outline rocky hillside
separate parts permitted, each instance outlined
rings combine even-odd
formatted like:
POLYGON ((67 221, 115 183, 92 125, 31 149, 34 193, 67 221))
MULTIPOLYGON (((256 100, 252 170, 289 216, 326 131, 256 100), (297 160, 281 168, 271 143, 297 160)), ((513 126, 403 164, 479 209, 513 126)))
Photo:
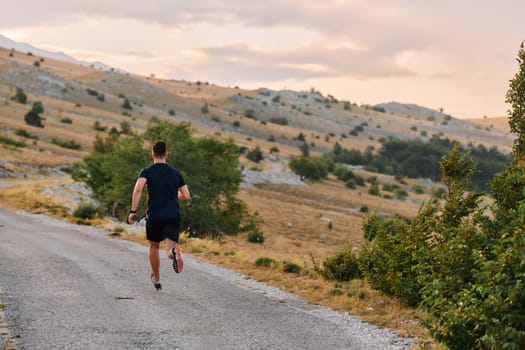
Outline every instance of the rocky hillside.
POLYGON ((297 137, 302 133, 314 152, 328 152, 337 141, 347 148, 365 149, 368 145, 377 146, 379 139, 390 136, 405 139, 427 139, 437 134, 466 143, 496 145, 500 151, 509 151, 513 136, 493 126, 455 118, 446 114, 417 106, 392 103, 374 106, 359 106, 351 101, 340 101, 335 97, 316 91, 274 91, 262 88, 255 91, 219 86, 206 82, 193 82, 157 79, 153 76, 145 77, 35 56, 31 53, 0 49, 0 136, 23 143, 25 147, 2 146, 3 159, 22 163, 55 165, 70 163, 90 153, 92 141, 96 134, 129 127, 134 131, 141 132, 151 117, 191 122, 198 134, 214 134, 221 137, 232 137, 241 145, 250 148, 259 145, 266 154, 272 147, 285 157, 299 153, 297 137), (44 108, 44 128, 29 126, 24 122, 24 116, 31 108, 31 102, 42 101, 44 108), (22 104, 12 100, 17 88, 21 88, 28 96, 28 104, 22 104))

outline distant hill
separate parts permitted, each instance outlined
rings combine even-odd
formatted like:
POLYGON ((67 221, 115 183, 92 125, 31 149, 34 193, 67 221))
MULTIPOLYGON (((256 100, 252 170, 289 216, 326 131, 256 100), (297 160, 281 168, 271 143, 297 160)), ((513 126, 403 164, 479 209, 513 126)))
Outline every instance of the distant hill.
POLYGON ((438 111, 416 105, 410 105, 393 102, 370 106, 360 106, 350 101, 340 101, 336 97, 316 91, 279 91, 263 88, 251 90, 218 86, 212 83, 166 80, 136 75, 116 70, 102 70, 61 53, 51 53, 26 44, 16 43, 0 35, 0 56, 0 133, 27 144, 22 153, 11 148, 3 149, 7 159, 16 159, 22 162, 62 164, 77 160, 90 152, 94 136, 108 132, 111 128, 120 129, 123 123, 128 124, 132 131, 141 132, 152 117, 191 122, 197 134, 233 138, 241 147, 252 148, 258 144, 267 155, 272 149, 284 158, 300 154, 299 148, 306 140, 312 153, 326 153, 332 150, 336 142, 348 149, 355 148, 362 151, 371 146, 378 149, 383 138, 392 137, 407 140, 428 140, 435 134, 459 141, 463 144, 482 144, 488 147, 496 146, 502 152, 510 152, 513 138, 508 132, 489 123, 478 123, 454 118, 438 111), (42 101, 44 105, 44 128, 34 128, 25 124, 24 117, 33 101, 42 101), (28 95, 30 104, 24 105, 11 101, 16 87, 23 89, 28 95), (74 140, 81 146, 77 149, 70 149, 57 145, 57 139, 74 140), (19 134, 22 128, 36 138, 31 142, 19 134), (131 109, 122 107, 125 100, 130 102, 131 109))
POLYGON ((452 118, 453 117, 440 111, 435 110, 414 104, 404 104, 396 102, 391 102, 387 103, 383 103, 375 105, 374 107, 384 108, 386 112, 402 116, 413 117, 411 118, 419 119, 434 118, 439 120, 443 120, 452 118))
POLYGON ((94 62, 82 61, 72 57, 64 53, 60 52, 52 52, 37 48, 29 44, 17 42, 10 39, 5 36, 0 34, 0 47, 8 49, 12 49, 22 53, 31 53, 36 56, 42 57, 49 58, 62 61, 75 64, 80 64, 94 67, 99 69, 106 70, 112 70, 113 68, 101 62, 94 62))

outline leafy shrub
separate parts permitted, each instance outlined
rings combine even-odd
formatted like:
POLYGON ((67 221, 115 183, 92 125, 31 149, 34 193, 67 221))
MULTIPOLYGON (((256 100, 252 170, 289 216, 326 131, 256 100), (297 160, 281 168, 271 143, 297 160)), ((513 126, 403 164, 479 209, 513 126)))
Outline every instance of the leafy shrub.
POLYGON ((119 134, 128 135, 132 134, 132 129, 130 123, 126 122, 128 121, 124 121, 120 123, 120 129, 119 134))
POLYGON ((5 136, 1 135, 0 136, 0 143, 16 147, 18 147, 22 148, 27 146, 24 142, 15 140, 5 136))
POLYGON ((359 258, 356 251, 353 250, 352 247, 348 246, 332 256, 328 257, 323 263, 323 268, 322 273, 325 278, 333 280, 344 281, 349 281, 355 279, 362 278, 363 275, 359 266, 359 258))
POLYGON ((27 124, 29 125, 43 128, 44 126, 42 123, 42 119, 39 114, 44 112, 44 108, 42 103, 38 101, 33 103, 32 108, 31 110, 27 112, 24 118, 27 124))
POLYGON ((259 145, 258 145, 253 149, 249 150, 246 156, 248 159, 256 163, 259 163, 264 157, 259 145))
POLYGON ((421 194, 425 193, 425 190, 423 186, 419 185, 418 186, 417 184, 412 186, 412 190, 417 194, 421 194))
POLYGON ((51 144, 52 143, 63 148, 65 148, 75 150, 79 150, 81 149, 81 145, 77 143, 76 142, 76 141, 72 139, 68 141, 56 138, 52 138, 51 140, 51 144))
POLYGON ((15 94, 12 98, 12 100, 22 104, 26 104, 27 102, 27 96, 23 89, 16 87, 16 91, 15 94))
POLYGON ((175 116, 176 114, 175 110, 174 109, 170 109, 168 112, 169 115, 171 116, 175 116))
POLYGON ((297 264, 292 262, 284 261, 283 264, 283 271, 287 273, 298 273, 302 270, 301 266, 297 265, 297 264))
POLYGON ((95 131, 99 131, 104 132, 107 130, 107 126, 105 126, 101 125, 101 124, 98 120, 93 123, 92 127, 95 131))
MULTIPOLYGON (((242 172, 239 160, 239 149, 231 140, 223 141, 212 136, 194 138, 191 134, 191 124, 184 122, 178 124, 151 118, 144 134, 138 135, 133 133, 126 137, 108 136, 96 136, 92 155, 86 158, 74 178, 85 182, 91 188, 97 199, 105 208, 114 208, 114 216, 124 218, 129 208, 122 204, 124 199, 130 195, 139 169, 146 167, 151 161, 149 145, 158 140, 165 140, 170 154, 176 155, 170 162, 181 171, 189 183, 193 194, 197 192, 198 196, 192 196, 191 204, 182 200, 180 204, 184 214, 182 218, 182 226, 193 236, 204 236, 217 237, 221 234, 232 234, 241 232, 242 225, 250 216, 244 203, 236 197, 242 178, 242 172)), ((145 204, 143 200, 137 209, 144 210, 145 204)))
POLYGON ((89 95, 97 97, 99 96, 99 92, 96 90, 89 88, 86 89, 86 90, 89 95))
POLYGON ((261 244, 264 243, 265 239, 265 238, 262 232, 258 229, 255 229, 248 233, 247 237, 247 241, 251 243, 257 243, 261 244))
POLYGON ((275 118, 271 118, 270 121, 272 123, 280 125, 288 125, 289 123, 288 119, 283 117, 277 117, 275 118))
POLYGON ((407 198, 408 196, 408 194, 406 190, 399 188, 397 188, 394 190, 394 194, 397 199, 403 200, 407 198))
POLYGON ((98 216, 99 216, 103 215, 99 207, 97 207, 94 203, 90 202, 82 202, 84 203, 80 203, 78 207, 74 210, 73 215, 74 217, 84 219, 92 219, 98 216))
POLYGON ((129 99, 125 98, 121 107, 125 109, 131 110, 133 109, 129 100, 129 99))
POLYGON ((257 266, 262 267, 271 267, 275 265, 276 263, 277 262, 273 259, 268 257, 260 257, 256 259, 255 264, 257 266))
POLYGON ((24 129, 17 129, 15 132, 15 134, 19 136, 36 140, 40 139, 39 138, 38 136, 30 133, 24 129))
POLYGON ((351 170, 339 164, 336 164, 333 171, 334 175, 336 175, 338 179, 344 182, 345 182, 346 186, 350 188, 355 188, 356 185, 361 186, 365 186, 365 181, 363 177, 356 174, 351 170))
POLYGON ((246 109, 244 112, 244 117, 251 119, 257 119, 255 115, 255 111, 252 109, 246 109))
POLYGON ((72 119, 68 117, 63 117, 65 118, 61 118, 60 121, 61 123, 68 124, 72 124, 73 122, 73 120, 72 119))
POLYGON ((44 126, 42 122, 42 119, 39 114, 35 113, 33 110, 29 110, 24 117, 26 124, 37 127, 43 128, 44 126))
POLYGON ((324 157, 320 156, 303 156, 301 157, 293 157, 289 163, 290 169, 295 173, 305 178, 315 180, 319 180, 327 177, 330 164, 328 159, 324 157))
POLYGON ((380 192, 378 183, 372 183, 368 191, 369 194, 372 195, 376 196, 380 196, 380 192))

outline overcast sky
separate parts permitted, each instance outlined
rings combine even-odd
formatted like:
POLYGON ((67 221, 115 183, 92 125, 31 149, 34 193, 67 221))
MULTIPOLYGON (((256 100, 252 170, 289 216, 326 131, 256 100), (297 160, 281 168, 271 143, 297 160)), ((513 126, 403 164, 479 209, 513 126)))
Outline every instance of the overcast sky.
POLYGON ((124 1, 108 0, 0 0, 0 33, 16 41, 25 42, 43 49, 64 52, 78 59, 102 62, 131 72, 173 79, 199 80, 231 87, 307 90, 313 87, 325 94, 360 104, 373 104, 392 101, 417 104, 444 111, 460 118, 506 115, 508 107, 504 101, 509 81, 518 69, 516 58, 520 43, 525 39, 524 0, 303 0, 268 0, 256 2, 245 0, 128 0, 124 1))

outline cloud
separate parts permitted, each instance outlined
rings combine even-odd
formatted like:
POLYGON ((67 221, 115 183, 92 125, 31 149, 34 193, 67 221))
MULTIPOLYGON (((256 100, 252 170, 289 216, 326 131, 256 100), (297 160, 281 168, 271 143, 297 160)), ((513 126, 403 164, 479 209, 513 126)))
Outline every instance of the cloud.
POLYGON ((402 77, 416 75, 417 73, 407 68, 398 65, 395 56, 382 54, 380 49, 376 52, 345 46, 332 46, 325 43, 317 42, 292 50, 284 50, 278 51, 259 49, 244 45, 198 49, 206 57, 195 70, 202 74, 209 74, 209 79, 216 81, 223 81, 231 79, 237 82, 270 81, 292 79, 301 79, 331 77, 349 77, 360 79, 394 76, 402 77))

